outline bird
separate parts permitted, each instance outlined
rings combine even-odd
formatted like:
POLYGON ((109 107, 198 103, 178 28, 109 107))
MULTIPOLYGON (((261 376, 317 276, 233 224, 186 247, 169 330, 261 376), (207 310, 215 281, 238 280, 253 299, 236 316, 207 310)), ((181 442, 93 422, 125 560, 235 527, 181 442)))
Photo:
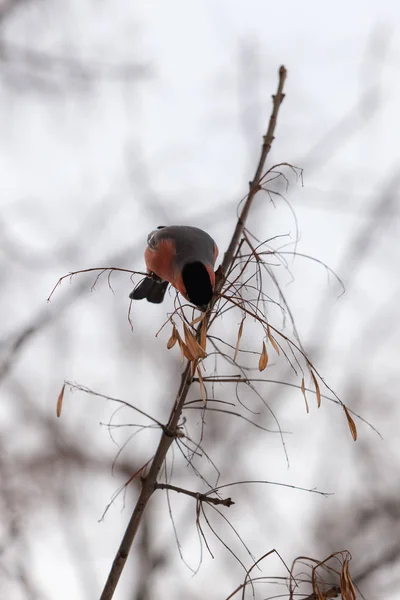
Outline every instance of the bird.
POLYGON ((163 301, 169 283, 181 293, 184 298, 202 310, 206 310, 214 291, 215 281, 214 265, 218 255, 218 247, 209 234, 197 227, 177 225, 160 226, 148 234, 147 245, 144 255, 148 275, 134 288, 129 297, 134 300, 140 300, 146 298, 148 302, 157 304, 163 301))

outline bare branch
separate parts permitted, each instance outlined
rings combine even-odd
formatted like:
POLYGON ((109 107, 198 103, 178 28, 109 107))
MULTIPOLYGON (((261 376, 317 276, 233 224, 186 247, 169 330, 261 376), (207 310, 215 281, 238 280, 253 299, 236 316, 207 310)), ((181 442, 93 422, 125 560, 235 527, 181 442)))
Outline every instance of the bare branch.
POLYGON ((182 493, 194 498, 200 502, 204 502, 215 505, 221 505, 229 507, 235 504, 231 498, 227 498, 223 499, 221 498, 211 497, 206 494, 195 492, 179 487, 169 484, 159 483, 155 483, 155 489, 169 490, 174 491, 178 493, 182 493))
POLYGON ((279 109, 284 97, 283 89, 287 74, 286 68, 282 65, 279 70, 279 82, 277 91, 273 97, 273 110, 270 118, 268 130, 264 138, 261 154, 254 178, 250 184, 249 193, 240 215, 233 235, 229 246, 226 252, 221 266, 222 274, 225 275, 231 264, 244 229, 255 195, 260 189, 260 183, 262 179, 265 163, 273 142, 279 109))
POLYGON ((71 278, 75 275, 79 274, 99 271, 94 283, 90 289, 94 289, 98 279, 101 275, 107 271, 111 272, 114 271, 129 273, 131 275, 140 275, 145 277, 148 274, 143 272, 138 271, 134 271, 118 267, 96 267, 85 269, 75 271, 64 275, 58 279, 47 299, 48 303, 50 301, 55 291, 62 281, 67 278, 71 278))

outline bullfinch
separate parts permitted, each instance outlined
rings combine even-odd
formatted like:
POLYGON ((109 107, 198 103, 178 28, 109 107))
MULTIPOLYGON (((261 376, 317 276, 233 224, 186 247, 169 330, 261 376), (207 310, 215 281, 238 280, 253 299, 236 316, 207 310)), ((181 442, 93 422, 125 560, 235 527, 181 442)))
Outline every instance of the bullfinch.
POLYGON ((218 255, 218 249, 213 239, 204 231, 196 227, 175 225, 173 226, 160 226, 149 234, 147 240, 147 247, 144 255, 147 269, 149 275, 139 283, 131 293, 129 297, 136 300, 145 298, 152 303, 162 303, 169 283, 176 288, 187 300, 204 311, 211 299, 214 290, 215 280, 214 265, 218 255))

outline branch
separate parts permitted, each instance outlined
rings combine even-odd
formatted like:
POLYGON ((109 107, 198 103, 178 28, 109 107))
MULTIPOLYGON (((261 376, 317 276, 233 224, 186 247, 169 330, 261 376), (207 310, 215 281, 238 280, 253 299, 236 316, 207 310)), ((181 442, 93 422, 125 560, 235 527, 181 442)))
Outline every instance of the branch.
POLYGON ((187 396, 191 382, 191 377, 192 363, 188 361, 181 379, 181 384, 167 425, 163 432, 155 455, 147 476, 143 481, 142 487, 139 497, 116 555, 103 591, 100 600, 111 600, 113 596, 134 539, 148 502, 155 490, 158 475, 170 447, 176 435, 176 431, 182 410, 183 404, 187 396))
MULTIPOLYGON (((8 41, 2 41, 0 48, 0 60, 9 62, 26 64, 27 66, 40 72, 44 72, 48 76, 52 71, 62 70, 67 77, 79 80, 91 80, 103 79, 129 81, 152 76, 150 65, 143 63, 133 63, 117 64, 83 60, 78 58, 49 53, 33 48, 8 41)), ((0 8, 0 24, 19 4, 23 4, 27 0, 11 0, 0 8)))
POLYGON ((236 503, 230 498, 222 499, 223 498, 212 497, 205 494, 190 491, 180 487, 175 486, 170 484, 156 483, 155 485, 155 489, 164 489, 174 491, 185 494, 196 499, 197 501, 204 502, 215 505, 221 505, 229 507, 236 503))
POLYGON ((92 272, 99 271, 94 283, 91 288, 93 290, 99 278, 104 272, 109 271, 111 272, 116 271, 128 273, 132 275, 138 275, 147 276, 147 273, 142 272, 138 271, 131 271, 133 270, 117 267, 98 267, 94 268, 89 268, 71 272, 66 274, 59 278, 57 282, 54 286, 47 299, 49 303, 54 293, 57 288, 61 284, 63 280, 67 278, 71 278, 75 275, 79 274, 92 272))
MULTIPOLYGON (((180 420, 184 404, 191 385, 198 360, 188 361, 181 377, 181 383, 167 425, 163 430, 159 444, 147 475, 142 481, 142 487, 130 520, 116 555, 103 591, 100 600, 111 600, 114 594, 148 502, 156 488, 158 476, 172 442, 178 435, 178 424, 180 420)), ((200 336, 201 327, 208 327, 212 308, 224 283, 227 271, 232 262, 249 213, 254 196, 260 188, 260 181, 263 175, 265 162, 273 141, 279 107, 283 100, 283 88, 286 77, 286 69, 282 66, 279 71, 279 80, 277 92, 273 97, 273 107, 267 132, 264 137, 261 154, 254 178, 250 185, 250 189, 244 206, 239 218, 231 241, 221 267, 219 280, 212 300, 203 321, 199 326, 197 336, 200 336)))
MULTIPOLYGON (((259 161, 254 178, 249 185, 249 192, 245 203, 239 218, 228 249, 225 254, 221 267, 222 275, 226 274, 231 264, 244 229, 249 212, 254 198, 256 194, 260 189, 260 184, 263 174, 265 163, 273 142, 279 109, 284 97, 283 89, 287 74, 286 68, 282 65, 279 70, 279 81, 277 93, 272 96, 273 102, 273 109, 270 118, 267 132, 263 139, 263 144, 259 161)), ((222 288, 221 283, 217 292, 222 288)))

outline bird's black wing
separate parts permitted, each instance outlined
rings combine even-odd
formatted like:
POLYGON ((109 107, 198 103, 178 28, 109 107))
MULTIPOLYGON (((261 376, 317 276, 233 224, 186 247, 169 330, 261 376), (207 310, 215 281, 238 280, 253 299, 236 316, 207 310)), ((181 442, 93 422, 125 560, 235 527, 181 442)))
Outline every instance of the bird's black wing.
POLYGON ((137 300, 146 299, 152 303, 160 303, 164 300, 165 293, 169 283, 166 281, 156 279, 152 277, 145 277, 134 289, 129 296, 132 299, 137 300))

